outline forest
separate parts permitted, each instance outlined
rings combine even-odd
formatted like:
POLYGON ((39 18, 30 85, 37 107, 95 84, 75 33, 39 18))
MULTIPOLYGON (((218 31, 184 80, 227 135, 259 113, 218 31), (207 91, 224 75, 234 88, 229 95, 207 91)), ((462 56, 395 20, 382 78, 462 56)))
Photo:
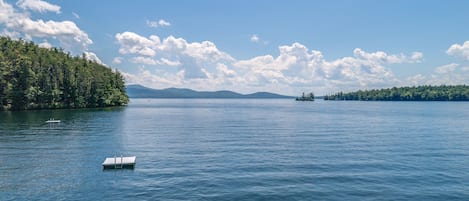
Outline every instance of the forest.
POLYGON ((122 75, 117 71, 93 61, 87 60, 84 53, 82 56, 73 56, 57 48, 42 48, 30 41, 18 40, 13 40, 7 37, 0 37, 0 110, 21 110, 75 108, 119 106, 128 104, 129 99, 126 93, 124 79, 122 75))
POLYGON ((469 101, 469 86, 464 85, 460 85, 448 86, 447 85, 435 86, 426 85, 424 86, 402 87, 396 87, 384 89, 362 90, 347 93, 339 92, 332 95, 328 95, 324 96, 324 100, 349 100, 372 101, 469 101))

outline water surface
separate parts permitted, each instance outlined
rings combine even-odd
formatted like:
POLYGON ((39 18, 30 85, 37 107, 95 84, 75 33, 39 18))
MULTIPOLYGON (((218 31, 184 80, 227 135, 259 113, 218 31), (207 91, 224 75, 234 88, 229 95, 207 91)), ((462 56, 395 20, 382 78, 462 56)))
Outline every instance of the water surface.
POLYGON ((132 99, 129 107, 106 109, 58 110, 11 112, 0 112, 0 200, 253 200, 469 200, 469 102, 327 102, 319 100, 314 102, 296 102, 291 100, 199 99, 132 99), (134 170, 119 170, 103 171, 101 164, 105 158, 121 154, 137 156, 137 164, 134 170), (63 121, 58 124, 48 124, 44 122, 52 117, 63 121))

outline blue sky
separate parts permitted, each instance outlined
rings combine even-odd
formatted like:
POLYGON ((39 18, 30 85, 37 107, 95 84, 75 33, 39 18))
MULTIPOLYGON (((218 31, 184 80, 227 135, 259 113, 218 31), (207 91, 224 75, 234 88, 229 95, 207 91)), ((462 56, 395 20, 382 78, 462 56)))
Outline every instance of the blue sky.
POLYGON ((183 87, 198 90, 231 90, 243 93, 266 91, 290 95, 296 95, 311 91, 318 95, 343 91, 400 86, 454 84, 469 84, 469 29, 467 25, 469 1, 373 1, 369 0, 345 1, 275 1, 259 0, 217 1, 213 0, 197 1, 184 0, 162 1, 141 0, 137 1, 84 1, 0 0, 0 34, 14 38, 32 40, 44 47, 58 46, 76 55, 86 54, 89 59, 98 61, 123 73, 128 84, 136 83, 153 88, 183 87))

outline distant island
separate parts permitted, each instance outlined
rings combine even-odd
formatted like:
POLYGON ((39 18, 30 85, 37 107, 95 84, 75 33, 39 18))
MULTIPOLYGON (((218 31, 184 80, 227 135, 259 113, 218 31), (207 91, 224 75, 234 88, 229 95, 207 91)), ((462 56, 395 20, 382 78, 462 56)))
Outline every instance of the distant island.
POLYGON ((125 90, 125 86, 123 76, 118 72, 96 62, 87 60, 84 55, 81 57, 71 55, 58 48, 41 48, 32 42, 28 42, 21 40, 13 40, 7 37, 0 37, 0 110, 60 109, 61 108, 74 108, 97 107, 118 106, 127 104, 129 100, 125 90))
POLYGON ((313 93, 312 92, 306 95, 305 95, 304 91, 301 97, 298 97, 294 100, 299 101, 314 101, 315 97, 313 93))
POLYGON ((139 85, 127 85, 127 93, 130 98, 204 98, 237 99, 264 99, 287 98, 292 98, 294 97, 276 94, 272 93, 264 92, 260 92, 249 94, 242 94, 230 91, 212 91, 214 92, 206 91, 197 91, 189 89, 179 88, 155 89, 149 88, 139 85))
POLYGON ((339 92, 332 95, 328 95, 324 96, 324 100, 347 100, 370 101, 469 101, 469 86, 464 85, 460 85, 450 86, 442 85, 440 86, 425 86, 403 87, 396 87, 384 89, 362 90, 347 93, 339 92))

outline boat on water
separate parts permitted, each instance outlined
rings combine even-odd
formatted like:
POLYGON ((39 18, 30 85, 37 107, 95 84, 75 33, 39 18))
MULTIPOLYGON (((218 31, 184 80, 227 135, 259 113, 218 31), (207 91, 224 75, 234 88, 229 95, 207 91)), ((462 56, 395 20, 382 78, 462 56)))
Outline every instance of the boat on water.
POLYGON ((44 122, 49 123, 60 123, 61 121, 62 120, 57 120, 53 118, 50 119, 44 122))

